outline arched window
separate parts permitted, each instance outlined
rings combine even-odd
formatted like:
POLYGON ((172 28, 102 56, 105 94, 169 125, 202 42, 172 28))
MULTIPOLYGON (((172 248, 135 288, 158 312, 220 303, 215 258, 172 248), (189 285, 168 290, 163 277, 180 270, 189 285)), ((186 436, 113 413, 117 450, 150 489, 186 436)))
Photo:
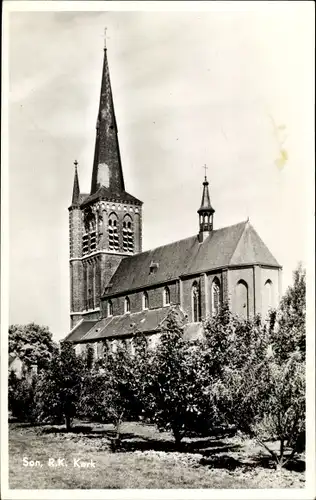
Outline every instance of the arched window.
POLYGON ((112 340, 111 347, 111 349, 113 353, 117 352, 118 345, 117 340, 113 339, 115 340, 112 340))
POLYGON ((132 219, 129 214, 124 217, 123 224, 122 234, 123 236, 123 251, 128 252, 133 252, 134 250, 134 237, 132 219))
POLYGON ((124 304, 124 311, 125 313, 129 313, 130 311, 130 299, 127 297, 125 297, 124 304))
POLYGON ((108 223, 108 229, 109 245, 109 249, 112 250, 119 250, 119 246, 118 227, 118 219, 116 214, 112 212, 109 216, 108 223))
POLYGON ((111 300, 109 300, 107 304, 107 314, 108 316, 112 316, 113 314, 113 305, 111 300))
POLYGON ((163 305, 165 306, 170 305, 170 291, 168 287, 166 286, 163 291, 163 305))
POLYGON ((267 314, 269 310, 269 309, 273 307, 273 286, 272 282, 269 278, 265 283, 263 292, 263 296, 262 313, 264 319, 267 314))
POLYGON ((199 322, 201 318, 200 309, 200 292, 198 284, 195 281, 192 287, 192 318, 193 322, 199 322))
POLYGON ((149 304, 148 293, 146 292, 144 292, 142 296, 142 309, 145 310, 149 308, 149 304))
POLYGON ((249 306, 248 291, 248 287, 247 283, 243 280, 239 280, 236 286, 235 294, 236 292, 236 311, 239 315, 244 317, 244 318, 248 319, 249 315, 249 306))
POLYGON ((212 296, 212 315, 214 316, 218 314, 220 308, 221 302, 221 291, 219 278, 215 277, 212 283, 212 288, 211 292, 212 296))

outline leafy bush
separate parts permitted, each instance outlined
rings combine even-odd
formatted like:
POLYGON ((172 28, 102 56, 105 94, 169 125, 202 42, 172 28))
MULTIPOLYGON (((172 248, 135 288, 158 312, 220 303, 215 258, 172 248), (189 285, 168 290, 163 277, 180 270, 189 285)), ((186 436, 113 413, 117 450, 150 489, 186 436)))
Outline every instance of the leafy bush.
POLYGON ((14 417, 21 421, 26 421, 33 422, 36 417, 34 400, 36 388, 36 379, 35 375, 32 379, 24 377, 19 379, 12 370, 9 374, 8 387, 8 407, 14 417))
POLYGON ((37 420, 40 422, 48 422, 61 423, 65 418, 66 429, 70 431, 72 420, 78 412, 78 409, 84 373, 84 368, 82 360, 76 356, 73 346, 67 342, 62 342, 59 353, 51 361, 47 369, 39 374, 38 381, 36 388, 36 395, 35 399, 37 420))

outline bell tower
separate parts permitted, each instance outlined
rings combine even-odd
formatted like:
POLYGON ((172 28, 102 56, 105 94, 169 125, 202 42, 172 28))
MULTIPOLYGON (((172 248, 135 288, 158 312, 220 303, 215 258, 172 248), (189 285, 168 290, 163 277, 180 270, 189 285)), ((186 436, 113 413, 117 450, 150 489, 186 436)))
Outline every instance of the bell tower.
MULTIPOLYGON (((215 211, 212 206, 210 201, 209 188, 209 184, 207 179, 206 172, 205 175, 203 185, 203 189, 201 205, 198 211, 199 217, 199 238, 200 244, 210 235, 213 230, 213 215, 215 211)), ((206 169, 206 165, 204 168, 206 169)))
POLYGON ((104 53, 100 96, 96 127, 96 136, 90 193, 85 195, 80 194, 77 164, 75 162, 75 173, 72 202, 69 212, 70 222, 70 247, 71 329, 82 319, 97 319, 103 314, 100 310, 100 300, 106 286, 123 258, 142 251, 142 202, 125 191, 125 187, 118 138, 118 131, 115 114, 106 47, 104 53))

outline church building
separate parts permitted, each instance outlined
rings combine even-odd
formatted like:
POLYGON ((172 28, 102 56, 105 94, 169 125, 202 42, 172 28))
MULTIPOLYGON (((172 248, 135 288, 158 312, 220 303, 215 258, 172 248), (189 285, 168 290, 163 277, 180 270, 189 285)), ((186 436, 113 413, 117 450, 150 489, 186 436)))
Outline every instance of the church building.
POLYGON ((70 332, 65 339, 76 344, 78 352, 88 344, 93 344, 98 355, 101 351, 106 340, 115 349, 118 341, 124 340, 132 346, 132 339, 136 330, 148 335, 153 346, 163 330, 164 321, 172 307, 185 322, 184 334, 193 339, 202 332, 202 320, 218 311, 221 303, 228 300, 232 310, 245 318, 258 313, 265 316, 269 308, 278 305, 281 291, 281 267, 270 252, 248 220, 223 228, 216 228, 214 210, 211 204, 208 181, 206 175, 201 190, 202 197, 200 207, 197 200, 197 232, 184 239, 142 252, 142 201, 128 193, 125 188, 107 57, 107 51, 105 47, 102 75, 100 100, 96 129, 96 137, 90 194, 80 193, 77 165, 76 161, 71 205, 69 209, 70 279, 70 332))

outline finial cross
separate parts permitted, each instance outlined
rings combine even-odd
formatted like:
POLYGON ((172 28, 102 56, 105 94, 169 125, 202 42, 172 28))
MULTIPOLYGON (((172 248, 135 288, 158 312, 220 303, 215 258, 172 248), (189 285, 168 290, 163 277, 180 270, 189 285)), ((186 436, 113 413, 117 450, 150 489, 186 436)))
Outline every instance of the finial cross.
POLYGON ((104 30, 104 48, 106 48, 107 34, 107 27, 105 27, 104 30))
POLYGON ((202 167, 205 171, 205 178, 207 173, 208 172, 206 172, 208 168, 205 163, 203 167, 202 167))
POLYGON ((77 168, 78 163, 76 159, 74 162, 75 167, 77 168))

